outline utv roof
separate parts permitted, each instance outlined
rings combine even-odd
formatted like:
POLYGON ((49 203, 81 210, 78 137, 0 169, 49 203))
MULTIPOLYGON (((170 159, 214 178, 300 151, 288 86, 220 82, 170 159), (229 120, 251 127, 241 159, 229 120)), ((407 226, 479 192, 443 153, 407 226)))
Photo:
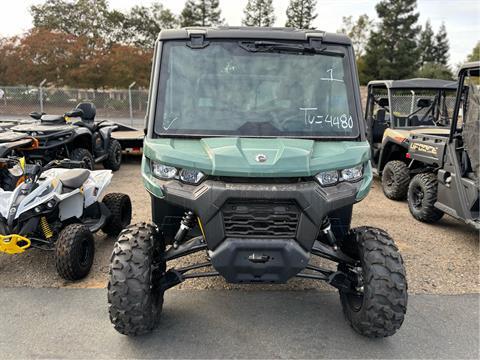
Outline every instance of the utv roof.
POLYGON ((480 67, 480 61, 473 61, 475 62, 470 62, 466 63, 461 66, 460 71, 474 69, 479 69, 480 67))
POLYGON ((206 39, 259 39, 282 40, 300 41, 304 41, 310 38, 319 38, 328 43, 333 43, 351 45, 350 39, 345 34, 329 33, 318 30, 302 30, 291 28, 277 28, 255 27, 187 27, 187 28, 168 30, 162 30, 159 35, 158 41, 189 39, 192 35, 199 34, 203 34, 206 39))
POLYGON ((399 80, 376 80, 368 82, 368 86, 384 86, 389 89, 438 89, 457 90, 457 82, 455 81, 442 80, 438 79, 416 78, 411 79, 399 80))

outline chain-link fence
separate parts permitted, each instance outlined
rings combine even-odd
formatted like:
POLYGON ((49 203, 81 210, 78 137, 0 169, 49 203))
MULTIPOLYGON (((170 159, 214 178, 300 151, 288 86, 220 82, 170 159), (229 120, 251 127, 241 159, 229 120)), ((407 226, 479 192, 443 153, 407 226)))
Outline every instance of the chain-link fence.
MULTIPOLYGON (((415 91, 411 90, 391 90, 391 104, 388 105, 389 110, 396 118, 405 119, 413 114, 419 119, 423 118, 429 112, 431 116, 431 106, 422 107, 418 107, 418 102, 420 99, 424 100, 428 100, 432 103, 437 102, 440 96, 439 108, 435 111, 439 111, 441 117, 448 124, 453 115, 456 97, 456 92, 453 90, 445 90, 445 92, 440 92, 437 90, 426 90, 416 89, 415 91)), ((376 100, 373 112, 375 115, 380 108, 378 101, 382 98, 389 99, 388 90, 380 87, 379 89, 374 89, 373 95, 376 100)))
MULTIPOLYGON (((417 116, 421 117, 430 111, 430 107, 420 108, 417 105, 418 100, 423 99, 428 100, 432 103, 438 100, 439 92, 436 90, 422 90, 410 91, 396 90, 391 92, 392 98, 391 111, 397 116, 405 117, 415 112, 417 116)), ((439 111, 445 111, 448 118, 452 118, 455 101, 456 92, 455 91, 446 92, 446 97, 441 96, 440 103, 443 108, 439 111)))
POLYGON ((110 119, 128 125, 136 127, 140 127, 143 123, 146 111, 148 92, 147 90, 136 90, 132 89, 118 90, 96 90, 74 89, 31 87, 9 87, 0 85, 0 119, 16 119, 28 117, 28 114, 33 111, 44 112, 48 114, 62 114, 72 109, 79 103, 85 101, 91 101, 96 105, 97 111, 97 119, 110 119))

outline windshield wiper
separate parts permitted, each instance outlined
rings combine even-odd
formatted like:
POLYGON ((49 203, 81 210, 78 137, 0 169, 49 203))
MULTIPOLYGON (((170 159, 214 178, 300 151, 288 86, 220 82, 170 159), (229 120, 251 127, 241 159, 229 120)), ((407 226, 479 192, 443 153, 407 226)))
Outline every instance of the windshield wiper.
POLYGON ((300 54, 308 53, 313 54, 323 53, 322 52, 327 49, 326 47, 318 48, 310 46, 306 46, 302 44, 297 44, 277 42, 265 41, 243 41, 239 42, 239 46, 243 49, 250 52, 288 52, 300 54))

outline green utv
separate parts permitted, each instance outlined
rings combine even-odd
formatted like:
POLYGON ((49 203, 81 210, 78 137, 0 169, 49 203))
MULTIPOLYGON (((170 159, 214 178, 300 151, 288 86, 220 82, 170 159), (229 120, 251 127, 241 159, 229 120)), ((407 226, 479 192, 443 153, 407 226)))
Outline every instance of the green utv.
POLYGON ((122 334, 137 335, 151 331, 160 318, 165 291, 187 279, 220 276, 230 283, 266 284, 285 283, 294 277, 327 282, 338 289, 345 316, 356 331, 371 338, 394 335, 403 322, 407 304, 407 284, 403 261, 394 242, 384 230, 368 227, 350 228, 353 205, 367 196, 372 180, 369 145, 366 139, 354 53, 349 39, 342 35, 310 30, 251 28, 188 28, 179 30, 162 31, 156 44, 151 83, 142 168, 144 183, 151 196, 153 224, 138 224, 125 229, 118 238, 111 259, 108 289, 109 314, 114 327, 122 334), (169 262, 198 252, 205 253, 205 261, 182 267, 168 267, 169 262), (334 265, 324 269, 313 262, 315 257, 329 260, 334 265))

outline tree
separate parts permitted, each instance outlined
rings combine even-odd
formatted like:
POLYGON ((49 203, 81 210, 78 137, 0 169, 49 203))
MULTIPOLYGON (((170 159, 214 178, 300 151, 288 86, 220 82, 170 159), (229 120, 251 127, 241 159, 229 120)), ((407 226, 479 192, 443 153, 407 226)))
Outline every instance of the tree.
POLYGON ((135 6, 124 16, 123 23, 123 32, 121 36, 122 43, 133 44, 140 47, 147 48, 153 48, 156 39, 159 33, 163 29, 175 28, 179 26, 179 22, 175 15, 168 9, 167 9, 160 3, 153 3, 150 7, 142 6, 135 6))
POLYGON ((476 61, 480 61, 480 40, 476 45, 472 51, 472 53, 467 56, 467 61, 470 62, 476 61))
POLYGON ((267 27, 272 26, 275 21, 274 9, 272 4, 272 0, 248 0, 244 12, 245 17, 242 21, 244 25, 249 26, 267 27))
POLYGON ((448 64, 449 56, 449 43, 445 24, 443 22, 438 32, 435 37, 434 54, 435 62, 439 64, 446 65, 448 64))
POLYGON ((426 63, 434 63, 436 59, 435 58, 435 44, 434 33, 429 20, 426 21, 425 26, 420 35, 419 46, 419 50, 421 53, 421 58, 420 65, 422 66, 426 63))
POLYGON ((352 41, 356 56, 357 60, 364 55, 366 45, 368 41, 368 38, 373 26, 373 21, 366 14, 360 15, 356 21, 354 21, 352 16, 342 17, 342 28, 338 30, 338 32, 346 34, 352 41))
POLYGON ((418 68, 419 51, 418 51, 416 39, 420 29, 416 26, 419 14, 415 12, 416 6, 416 0, 382 0, 376 5, 376 9, 380 22, 376 30, 372 31, 366 47, 365 56, 365 75, 367 80, 378 79, 399 79, 411 77, 418 68))
POLYGON ((219 25, 224 21, 221 17, 221 11, 219 7, 219 0, 187 0, 181 14, 180 18, 180 22, 182 27, 196 26, 214 26, 219 25))
POLYGON ((314 11, 316 11, 317 0, 290 0, 290 2, 286 12, 287 18, 286 27, 292 27, 300 29, 315 29, 312 26, 312 22, 317 18, 318 14, 314 11))
POLYGON ((111 22, 120 19, 122 15, 118 12, 110 12, 108 8, 108 4, 107 0, 77 0, 73 1, 61 0, 47 0, 42 5, 35 5, 30 8, 33 19, 34 28, 45 28, 51 30, 57 30, 62 32, 80 37, 85 37, 94 41, 100 39, 106 42, 115 41, 111 35, 117 32, 113 30, 118 24, 111 22))
POLYGON ((423 65, 415 74, 416 77, 437 79, 452 80, 454 79, 452 72, 448 66, 441 64, 428 62, 423 65))
POLYGON ((37 85, 45 78, 51 83, 60 86, 68 84, 68 72, 72 69, 78 67, 82 61, 82 57, 84 54, 83 48, 87 46, 87 38, 78 38, 73 35, 59 32, 55 32, 45 29, 33 29, 22 38, 13 38, 8 41, 5 48, 6 52, 6 58, 2 59, 2 63, 7 67, 7 74, 6 83, 13 85, 37 85))

